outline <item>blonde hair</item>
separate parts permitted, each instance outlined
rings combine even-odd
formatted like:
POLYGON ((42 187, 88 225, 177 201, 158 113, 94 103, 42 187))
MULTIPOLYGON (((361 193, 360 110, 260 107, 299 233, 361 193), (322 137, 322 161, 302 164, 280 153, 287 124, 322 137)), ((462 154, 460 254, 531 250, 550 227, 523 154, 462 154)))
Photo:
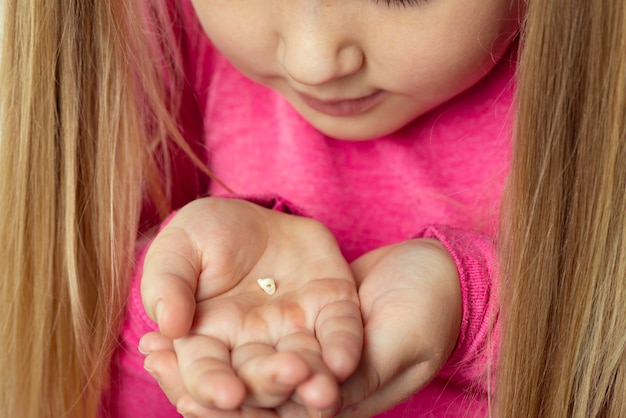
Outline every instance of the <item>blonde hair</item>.
POLYGON ((503 215, 503 285, 504 335, 500 353, 501 362, 497 390, 498 417, 625 417, 626 410, 626 201, 626 2, 611 0, 531 0, 528 5, 519 73, 517 122, 509 195, 503 215))
MULTIPOLYGON (((120 327, 143 197, 147 194, 163 215, 171 203, 167 156, 168 138, 192 156, 177 130, 175 120, 176 97, 170 95, 157 69, 164 65, 176 74, 175 46, 167 46, 168 34, 147 40, 158 32, 146 25, 149 14, 164 22, 164 10, 132 1, 6 0, 3 57, 0 79, 2 106, 0 132, 0 336, 0 417, 97 417, 120 327), (151 54, 164 47, 166 54, 151 54)), ((615 0, 531 0, 523 35, 516 136, 510 191, 504 213, 503 287, 504 331, 497 395, 498 417, 568 416, 626 416, 624 358, 626 343, 626 171, 621 167, 626 159, 626 4, 615 0)))
POLYGON ((150 30, 144 25, 151 10, 139 6, 142 2, 62 0, 5 1, 3 58, 0 83, 2 103, 0 154, 0 343, 0 417, 97 417, 103 391, 107 388, 111 357, 116 347, 132 264, 142 198, 147 191, 163 213, 168 210, 167 185, 159 180, 156 154, 167 155, 163 150, 166 133, 177 130, 166 104, 164 89, 155 69, 172 63, 152 59, 144 41, 150 30))

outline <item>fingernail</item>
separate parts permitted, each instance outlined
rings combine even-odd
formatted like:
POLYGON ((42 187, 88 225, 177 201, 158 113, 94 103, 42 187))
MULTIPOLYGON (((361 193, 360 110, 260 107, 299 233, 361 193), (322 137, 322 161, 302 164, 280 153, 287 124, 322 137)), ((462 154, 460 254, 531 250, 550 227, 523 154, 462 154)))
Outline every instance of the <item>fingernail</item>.
POLYGON ((151 351, 142 349, 141 343, 140 345, 139 343, 137 350, 138 348, 138 350, 141 354, 146 355, 150 354, 150 352, 151 351))
POLYGON ((144 365, 144 369, 160 384, 160 378, 158 374, 153 370, 149 368, 144 365))

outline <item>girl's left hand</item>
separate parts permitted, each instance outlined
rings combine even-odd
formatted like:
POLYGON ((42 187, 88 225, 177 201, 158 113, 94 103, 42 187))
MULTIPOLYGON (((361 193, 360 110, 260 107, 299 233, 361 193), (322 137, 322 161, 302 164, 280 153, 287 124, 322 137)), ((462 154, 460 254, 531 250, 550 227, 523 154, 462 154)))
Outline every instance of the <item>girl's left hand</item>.
POLYGON ((364 349, 358 370, 342 386, 343 411, 338 417, 370 417, 387 410, 408 398, 428 383, 439 371, 454 349, 460 330, 462 314, 462 301, 460 284, 457 269, 451 256, 439 241, 432 239, 416 239, 394 245, 380 248, 364 255, 352 263, 351 268, 359 286, 359 296, 364 324, 364 349))

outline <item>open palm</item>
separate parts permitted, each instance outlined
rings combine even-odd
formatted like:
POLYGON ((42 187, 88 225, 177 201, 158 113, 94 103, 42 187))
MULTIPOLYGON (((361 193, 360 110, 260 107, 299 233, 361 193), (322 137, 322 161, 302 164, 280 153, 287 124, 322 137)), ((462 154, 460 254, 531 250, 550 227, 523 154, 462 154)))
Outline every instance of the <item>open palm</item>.
POLYGON ((292 398, 312 409, 330 408, 339 401, 338 381, 347 378, 356 368, 361 350, 362 328, 356 286, 349 267, 343 258, 332 235, 318 222, 265 209, 247 202, 231 199, 201 199, 182 209, 155 239, 146 257, 142 282, 142 294, 147 313, 158 323, 161 334, 173 340, 184 393, 167 394, 175 402, 196 402, 198 406, 211 409, 234 410, 243 406, 273 408, 292 398), (272 277, 277 283, 276 293, 268 295, 257 285, 257 278, 272 277))

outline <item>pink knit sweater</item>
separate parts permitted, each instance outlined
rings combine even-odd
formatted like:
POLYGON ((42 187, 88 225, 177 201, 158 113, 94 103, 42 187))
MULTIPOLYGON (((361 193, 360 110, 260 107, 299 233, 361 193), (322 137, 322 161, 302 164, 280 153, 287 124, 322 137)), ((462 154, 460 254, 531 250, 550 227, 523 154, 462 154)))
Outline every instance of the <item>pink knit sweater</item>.
MULTIPOLYGON (((494 240, 498 222, 499 204, 509 166, 514 65, 510 56, 505 57, 491 73, 472 88, 391 135, 362 142, 341 141, 323 135, 308 124, 277 94, 244 78, 211 45, 200 29, 188 1, 184 1, 184 21, 175 25, 181 37, 188 83, 184 91, 185 107, 181 117, 188 140, 204 153, 213 172, 239 196, 279 196, 295 204, 331 229, 349 261, 375 248, 417 237, 434 237, 444 243, 456 262, 461 280, 463 303, 462 329, 454 352, 437 377, 425 388, 382 417, 462 417, 485 416, 489 388, 494 387, 487 367, 496 361, 498 341, 497 310, 497 269, 494 240)), ((139 337, 156 328, 142 308, 139 291, 141 256, 134 277, 119 349, 113 365, 113 386, 105 415, 120 417, 172 417, 177 415, 154 380, 142 367, 143 357, 137 350, 139 337)), ((228 194, 219 184, 204 182, 181 160, 177 180, 182 191, 179 203, 194 198, 194 194, 228 194)))

